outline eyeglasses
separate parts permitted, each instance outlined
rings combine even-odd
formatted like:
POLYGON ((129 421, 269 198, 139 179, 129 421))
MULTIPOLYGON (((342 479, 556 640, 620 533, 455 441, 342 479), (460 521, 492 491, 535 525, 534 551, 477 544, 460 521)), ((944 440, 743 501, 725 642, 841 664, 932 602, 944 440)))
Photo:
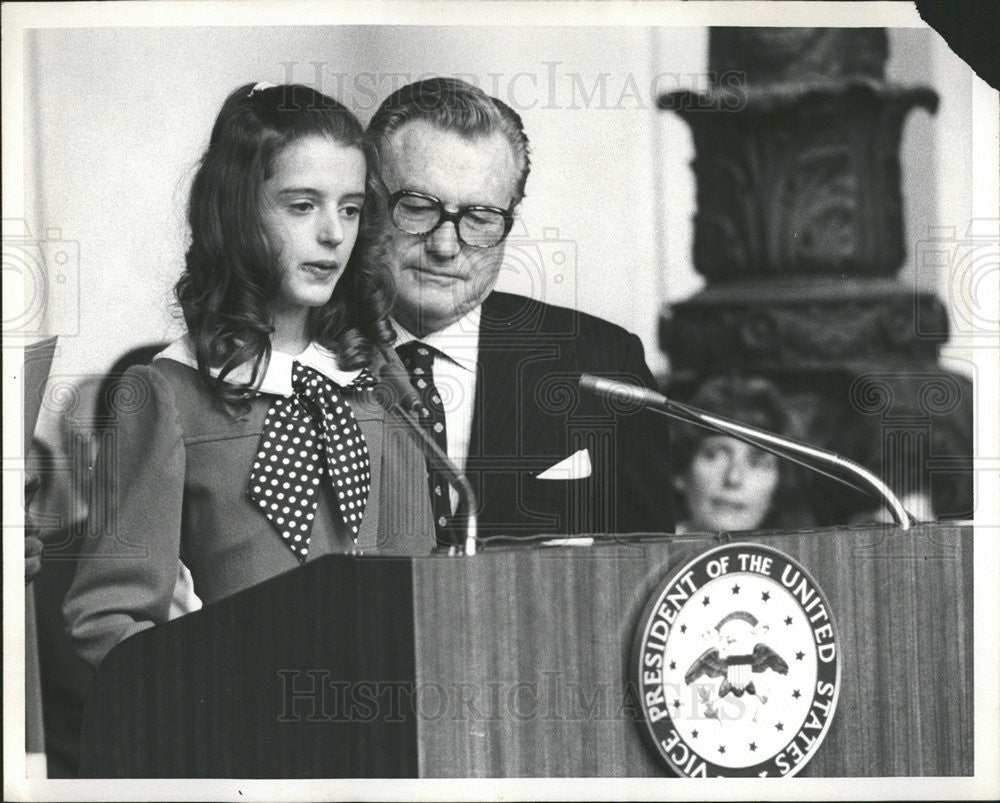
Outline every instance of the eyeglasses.
POLYGON ((421 236, 429 235, 445 222, 453 222, 460 242, 474 248, 488 248, 496 246, 506 238, 513 225, 512 211, 496 207, 476 205, 461 207, 455 212, 447 211, 440 200, 432 196, 408 190, 403 190, 393 194, 390 199, 390 212, 392 221, 397 228, 406 233, 421 236))

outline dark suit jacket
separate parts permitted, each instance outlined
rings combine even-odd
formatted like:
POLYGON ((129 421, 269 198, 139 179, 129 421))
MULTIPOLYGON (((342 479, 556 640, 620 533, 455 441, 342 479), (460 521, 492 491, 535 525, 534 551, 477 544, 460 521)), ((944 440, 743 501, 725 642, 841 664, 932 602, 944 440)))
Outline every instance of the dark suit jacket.
POLYGON ((483 302, 479 349, 479 368, 467 472, 480 504, 479 529, 481 537, 504 535, 651 532, 672 532, 674 524, 669 477, 669 437, 665 418, 633 407, 628 410, 582 393, 576 386, 581 373, 587 372, 656 388, 637 336, 594 316, 495 291, 483 302), (581 449, 588 449, 592 475, 583 479, 539 480, 537 475, 581 449))

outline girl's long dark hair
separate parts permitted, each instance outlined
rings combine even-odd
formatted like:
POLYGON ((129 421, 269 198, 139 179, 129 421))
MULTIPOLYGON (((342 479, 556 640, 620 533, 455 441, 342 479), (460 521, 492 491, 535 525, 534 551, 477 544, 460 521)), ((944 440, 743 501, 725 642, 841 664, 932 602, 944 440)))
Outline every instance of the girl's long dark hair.
MULTIPOLYGON (((272 301, 279 294, 280 278, 276 262, 276 245, 268 242, 261 220, 263 186, 279 153, 291 143, 306 136, 324 136, 344 146, 363 148, 362 127, 353 114, 338 102, 302 84, 258 88, 247 84, 229 94, 213 126, 210 142, 193 180, 188 207, 191 242, 185 258, 186 267, 174 289, 195 350, 199 372, 218 400, 229 405, 246 399, 263 374, 271 354, 272 301), (253 368, 249 380, 241 383, 227 379, 234 369, 246 363, 253 368)), ((387 317, 391 302, 391 281, 375 242, 374 220, 369 208, 376 193, 368 192, 356 247, 327 305, 310 310, 307 335, 335 353, 342 370, 368 366, 376 347, 390 344, 395 336, 387 317)))

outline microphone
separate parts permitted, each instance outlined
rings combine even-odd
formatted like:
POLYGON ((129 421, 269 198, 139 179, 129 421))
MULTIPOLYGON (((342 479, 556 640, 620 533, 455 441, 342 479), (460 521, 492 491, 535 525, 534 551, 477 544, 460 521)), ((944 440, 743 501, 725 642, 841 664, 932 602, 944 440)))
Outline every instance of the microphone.
POLYGON ((580 376, 579 383, 580 388, 596 395, 608 398, 613 398, 626 403, 639 403, 645 406, 657 407, 669 402, 666 396, 641 386, 584 373, 580 376))
MULTIPOLYGON (((466 525, 466 535, 464 545, 464 555, 476 555, 478 542, 476 509, 477 505, 475 494, 467 478, 441 449, 420 423, 420 418, 429 416, 429 412, 411 383, 409 376, 393 346, 380 347, 385 362, 380 371, 380 379, 393 390, 396 400, 390 408, 395 410, 427 460, 435 470, 441 471, 448 483, 456 489, 459 498, 455 517, 464 518, 466 525)), ((449 554, 458 554, 462 547, 456 544, 452 546, 449 554)))
MULTIPOLYGON (((418 417, 423 416, 426 409, 411 382, 407 370, 393 347, 388 346, 380 349, 385 361, 380 371, 380 379, 386 383, 393 391, 397 400, 395 404, 399 409, 418 417)), ((425 434, 421 428, 421 433, 425 434)))
POLYGON ((889 508, 900 529, 909 530, 913 519, 890 489, 871 471, 836 453, 790 438, 706 412, 694 407, 670 400, 664 395, 637 385, 583 373, 579 381, 580 388, 601 397, 633 405, 638 404, 661 414, 743 441, 856 489, 877 495, 889 508), (861 488, 842 477, 828 472, 809 461, 841 471, 861 480, 865 488, 861 488))

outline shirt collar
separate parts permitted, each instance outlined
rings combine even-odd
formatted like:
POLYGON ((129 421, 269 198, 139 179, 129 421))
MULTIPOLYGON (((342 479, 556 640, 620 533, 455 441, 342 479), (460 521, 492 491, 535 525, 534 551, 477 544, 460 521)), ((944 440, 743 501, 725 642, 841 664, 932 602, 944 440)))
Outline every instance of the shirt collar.
POLYGON ((479 336, 481 317, 481 306, 479 304, 462 317, 440 330, 418 338, 393 318, 392 323, 398 334, 394 345, 398 347, 411 341, 418 340, 434 348, 451 361, 473 373, 477 372, 479 336))
MULTIPOLYGON (((293 362, 298 362, 316 370, 342 387, 348 385, 361 373, 361 369, 345 371, 337 368, 336 354, 312 341, 299 355, 291 355, 273 350, 266 370, 257 387, 255 392, 288 397, 293 394, 292 377, 293 362)), ((197 369, 197 360, 190 336, 186 335, 172 343, 155 357, 170 359, 197 369)), ((251 365, 245 362, 228 374, 234 384, 248 382, 252 372, 251 365)), ((209 370, 213 378, 219 374, 219 368, 213 368, 209 370)))

